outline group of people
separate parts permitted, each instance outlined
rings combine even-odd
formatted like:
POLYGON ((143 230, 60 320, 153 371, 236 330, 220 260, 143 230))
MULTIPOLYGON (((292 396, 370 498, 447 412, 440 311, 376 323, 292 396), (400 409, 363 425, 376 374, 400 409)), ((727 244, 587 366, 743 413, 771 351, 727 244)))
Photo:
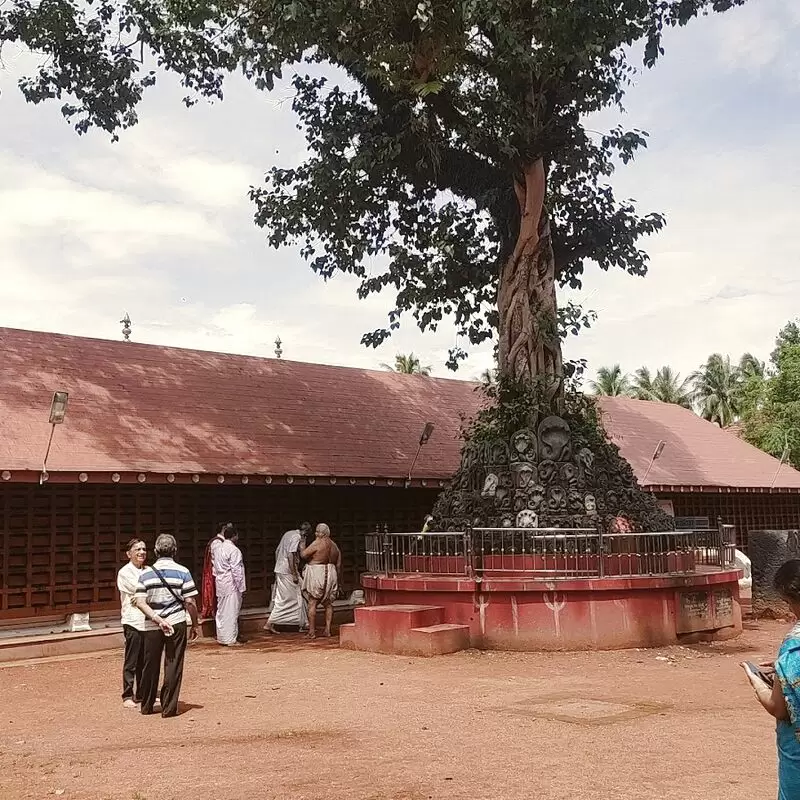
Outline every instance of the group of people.
MULTIPOLYGON (((125 645, 123 665, 123 705, 128 708, 140 708, 142 714, 152 714, 158 703, 163 717, 176 716, 187 643, 197 638, 200 632, 200 616, 215 618, 217 643, 224 646, 239 646, 245 641, 239 634, 239 621, 246 585, 243 557, 238 545, 238 532, 232 523, 226 523, 206 547, 202 585, 202 606, 198 612, 197 599, 199 592, 188 569, 176 562, 177 542, 173 536, 163 533, 155 541, 155 564, 147 565, 147 549, 144 541, 135 538, 127 544, 127 563, 118 571, 117 584, 121 600, 121 616, 125 645), (164 660, 164 678, 158 692, 162 655, 164 660)), ((299 527, 284 534, 276 550, 274 591, 271 613, 265 626, 266 632, 277 633, 276 626, 296 626, 315 639, 317 608, 322 605, 325 621, 324 636, 330 636, 333 616, 333 602, 337 596, 342 565, 341 552, 331 537, 329 525, 317 524, 314 541, 307 545, 306 540, 312 526, 305 521, 299 527)))

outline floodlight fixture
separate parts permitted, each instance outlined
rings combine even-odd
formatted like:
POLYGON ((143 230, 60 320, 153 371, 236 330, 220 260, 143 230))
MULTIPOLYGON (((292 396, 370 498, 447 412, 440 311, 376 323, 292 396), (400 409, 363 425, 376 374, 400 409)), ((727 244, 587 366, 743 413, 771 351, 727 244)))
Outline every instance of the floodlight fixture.
POLYGON ((67 409, 69 394, 64 391, 56 391, 53 395, 50 412, 49 422, 51 425, 60 424, 64 422, 67 409))

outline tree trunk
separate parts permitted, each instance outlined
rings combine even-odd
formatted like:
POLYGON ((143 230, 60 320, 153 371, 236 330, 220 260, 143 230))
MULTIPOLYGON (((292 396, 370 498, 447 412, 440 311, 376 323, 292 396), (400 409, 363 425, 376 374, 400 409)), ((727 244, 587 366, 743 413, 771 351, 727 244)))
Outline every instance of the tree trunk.
POLYGON ((542 400, 550 411, 560 411, 563 394, 563 367, 560 338, 558 333, 554 254, 551 241, 549 219, 544 203, 546 177, 543 163, 541 159, 525 167, 523 183, 516 183, 515 188, 520 209, 520 226, 516 246, 501 271, 498 293, 499 328, 498 356, 500 373, 505 377, 535 386, 542 393, 542 400))

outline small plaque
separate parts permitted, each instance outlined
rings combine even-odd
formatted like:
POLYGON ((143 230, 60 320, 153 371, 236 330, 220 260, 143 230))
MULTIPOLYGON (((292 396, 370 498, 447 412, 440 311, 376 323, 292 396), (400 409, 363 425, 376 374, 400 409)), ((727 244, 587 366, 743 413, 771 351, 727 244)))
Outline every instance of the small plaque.
POLYGON ((726 627, 734 625, 734 606, 733 597, 730 589, 722 589, 714 592, 714 606, 715 628, 726 627))
POLYGON ((678 593, 676 628, 677 633, 688 633, 713 629, 713 612, 710 593, 705 591, 693 591, 678 593))
POLYGON ((680 592, 677 598, 677 609, 676 630, 679 634, 714 630, 735 625, 735 612, 733 596, 730 589, 724 588, 711 591, 702 591, 680 592))

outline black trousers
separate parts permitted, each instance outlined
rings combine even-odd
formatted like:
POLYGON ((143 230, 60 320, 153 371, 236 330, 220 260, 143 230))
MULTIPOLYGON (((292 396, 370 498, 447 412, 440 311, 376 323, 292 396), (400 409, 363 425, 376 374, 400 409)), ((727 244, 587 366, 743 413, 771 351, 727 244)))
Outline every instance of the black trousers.
POLYGON ((123 668, 123 691, 122 700, 132 699, 139 703, 141 692, 143 666, 144 662, 144 633, 128 625, 123 625, 125 644, 123 668))
POLYGON ((187 627, 185 622, 174 625, 174 633, 168 637, 160 630, 144 631, 144 661, 140 693, 142 714, 151 714, 157 697, 162 652, 164 656, 164 680, 162 685, 160 698, 163 717, 176 716, 178 708, 178 701, 182 678, 185 654, 187 645, 187 627))

